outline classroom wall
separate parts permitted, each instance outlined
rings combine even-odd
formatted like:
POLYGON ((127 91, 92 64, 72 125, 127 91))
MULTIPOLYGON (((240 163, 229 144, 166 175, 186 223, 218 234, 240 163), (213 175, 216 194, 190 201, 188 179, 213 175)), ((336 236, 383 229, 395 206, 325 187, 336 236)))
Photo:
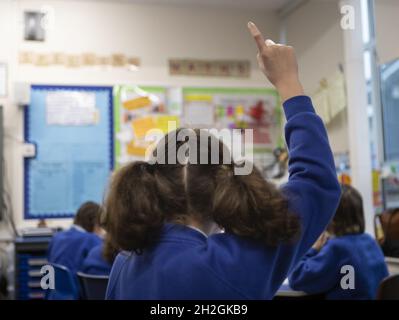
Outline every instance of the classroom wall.
MULTIPOLYGON (((338 66, 344 62, 344 53, 342 33, 340 26, 340 21, 341 17, 338 5, 338 0, 321 1, 319 0, 309 0, 286 18, 287 43, 295 47, 301 72, 301 77, 306 93, 311 94, 315 92, 319 85, 321 79, 328 77, 338 70, 338 66)), ((328 124, 327 128, 332 148, 335 153, 339 153, 348 151, 348 141, 347 118, 345 110, 335 118, 328 124)))
POLYGON ((399 1, 395 0, 375 0, 376 38, 377 39, 376 43, 379 62, 383 64, 395 59, 399 58, 399 47, 395 38, 392 38, 392 35, 396 33, 396 30, 399 30, 399 1))
MULTIPOLYGON (((254 20, 264 32, 274 38, 278 37, 279 24, 276 14, 254 10, 236 10, 181 7, 131 4, 117 2, 77 1, 1 0, 0 5, 0 38, 2 42, 0 53, 0 60, 7 62, 10 68, 9 83, 9 98, 0 102, 5 104, 6 132, 7 136, 5 150, 7 165, 7 173, 17 227, 33 226, 36 222, 23 221, 23 174, 21 146, 23 131, 22 111, 18 109, 13 100, 13 89, 16 82, 59 84, 86 84, 91 85, 125 83, 146 84, 259 87, 270 86, 256 67, 256 48, 246 29, 247 20, 254 20), (61 67, 50 67, 42 68, 17 65, 17 55, 20 50, 30 50, 48 52, 60 51, 67 53, 93 52, 99 54, 121 53, 141 58, 142 67, 136 72, 118 69, 68 69, 61 67), (242 59, 251 60, 253 70, 249 79, 228 79, 180 77, 172 77, 168 75, 167 58, 242 59), (23 10, 40 9, 44 6, 49 6, 54 9, 55 25, 50 29, 47 43, 30 43, 22 41, 23 10)), ((51 225, 68 225, 70 220, 49 221, 51 225)), ((4 224, 0 224, 0 237, 6 235, 4 224)))

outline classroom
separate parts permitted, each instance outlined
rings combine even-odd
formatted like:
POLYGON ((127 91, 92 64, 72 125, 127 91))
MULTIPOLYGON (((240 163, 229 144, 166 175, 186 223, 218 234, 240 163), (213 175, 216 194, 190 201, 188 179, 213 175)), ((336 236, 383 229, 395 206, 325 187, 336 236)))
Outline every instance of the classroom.
POLYGON ((55 300, 151 300, 147 315, 173 315, 180 318, 190 314, 244 315, 253 307, 230 300, 399 300, 399 48, 393 40, 399 27, 399 0, 1 0, 0 5, 0 231, 0 300, 45 300, 46 305, 55 300), (162 304, 166 301, 215 301, 206 305, 162 304))

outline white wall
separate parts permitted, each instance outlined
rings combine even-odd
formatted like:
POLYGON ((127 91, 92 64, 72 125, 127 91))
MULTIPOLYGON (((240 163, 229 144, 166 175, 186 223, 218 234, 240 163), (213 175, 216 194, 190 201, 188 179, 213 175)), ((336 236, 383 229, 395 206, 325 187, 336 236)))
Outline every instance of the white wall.
MULTIPOLYGON (((301 73, 301 77, 305 90, 308 94, 312 94, 318 87, 321 79, 330 76, 338 70, 338 66, 343 63, 344 59, 342 32, 340 25, 340 21, 341 17, 338 6, 338 1, 334 0, 325 1, 315 0, 310 0, 293 12, 287 19, 287 40, 290 45, 294 46, 297 54, 301 73)), ((328 132, 333 151, 338 153, 348 151, 348 142, 347 119, 346 112, 341 112, 327 127, 328 132)))
MULTIPOLYGON (((0 38, 2 42, 0 53, 0 60, 8 62, 10 69, 10 98, 0 102, 5 104, 6 131, 7 137, 5 151, 16 223, 18 227, 32 225, 36 222, 22 220, 23 210, 23 177, 21 148, 18 140, 22 140, 22 113, 11 101, 13 84, 20 81, 32 83, 99 84, 133 83, 140 84, 161 84, 223 86, 268 86, 267 82, 257 69, 255 56, 256 48, 246 29, 247 20, 254 20, 264 32, 273 38, 277 38, 279 25, 276 15, 257 11, 215 9, 146 5, 136 5, 123 3, 78 1, 1 0, 0 5, 0 38), (142 65, 139 71, 134 73, 124 70, 69 69, 58 67, 39 68, 30 66, 21 66, 17 64, 17 53, 21 50, 31 50, 47 52, 61 51, 67 53, 93 52, 99 54, 123 53, 127 55, 140 57, 142 65), (187 58, 221 59, 251 59, 253 70, 250 78, 241 80, 208 78, 172 77, 168 75, 167 58, 187 58), (47 43, 30 43, 22 41, 22 12, 26 9, 40 9, 44 6, 51 6, 54 10, 55 23, 49 34, 47 43)), ((55 220, 50 224, 64 224, 71 221, 55 220)))

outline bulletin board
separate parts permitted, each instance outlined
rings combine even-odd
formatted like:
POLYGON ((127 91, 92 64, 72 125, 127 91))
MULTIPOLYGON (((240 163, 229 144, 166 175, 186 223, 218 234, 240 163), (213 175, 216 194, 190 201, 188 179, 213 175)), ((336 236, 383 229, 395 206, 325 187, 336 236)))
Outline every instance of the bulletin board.
POLYGON ((153 129, 158 129, 164 134, 178 127, 180 118, 173 108, 173 104, 168 103, 168 91, 166 87, 156 86, 134 86, 123 85, 114 87, 114 117, 115 139, 115 151, 116 167, 118 167, 132 161, 141 160, 145 160, 145 153, 155 141, 151 141, 146 138, 146 134, 153 129), (173 126, 169 127, 170 122, 173 126))
POLYGON ((30 105, 25 109, 25 141, 36 145, 36 155, 31 158, 25 158, 24 169, 25 186, 24 195, 24 219, 59 218, 72 217, 81 204, 86 201, 92 201, 101 202, 114 164, 113 143, 113 110, 112 87, 47 86, 33 85, 31 89, 30 105))
POLYGON ((274 158, 272 153, 275 148, 284 146, 282 123, 282 111, 280 99, 277 91, 271 88, 225 88, 187 87, 183 89, 183 104, 182 125, 186 127, 200 128, 233 129, 253 129, 253 144, 245 147, 247 155, 251 155, 251 159, 261 172, 274 158))
POLYGON ((282 115, 279 96, 274 89, 266 88, 183 88, 183 99, 184 103, 183 112, 183 125, 191 127, 204 127, 238 129, 254 129, 254 145, 261 146, 272 149, 282 144, 281 127, 282 115))

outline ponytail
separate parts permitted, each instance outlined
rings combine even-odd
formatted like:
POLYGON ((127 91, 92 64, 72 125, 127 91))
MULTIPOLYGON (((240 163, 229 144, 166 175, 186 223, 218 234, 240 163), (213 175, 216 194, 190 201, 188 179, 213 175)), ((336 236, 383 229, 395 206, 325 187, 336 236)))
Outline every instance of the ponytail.
POLYGON ((275 246, 281 243, 287 243, 294 240, 299 235, 300 229, 299 217, 289 212, 288 201, 276 187, 264 179, 258 170, 254 167, 252 172, 247 176, 234 175, 234 165, 228 166, 224 165, 219 167, 215 180, 212 214, 214 221, 228 232, 244 237, 260 241, 266 245, 275 246))
POLYGON ((165 217, 161 209, 156 180, 154 175, 155 167, 145 162, 139 161, 127 165, 117 171, 113 178, 105 205, 107 223, 111 241, 116 244, 119 249, 123 250, 134 251, 138 253, 155 241, 162 227, 165 217))
POLYGON ((266 181, 255 166, 249 175, 236 175, 234 169, 238 166, 245 166, 245 162, 239 164, 235 164, 226 145, 219 139, 210 133, 199 130, 195 130, 197 138, 197 163, 187 163, 186 186, 189 212, 203 221, 214 221, 227 232, 261 242, 266 245, 275 246, 279 244, 294 241, 300 232, 300 218, 289 211, 288 202, 281 191, 272 184, 266 181), (212 146, 219 144, 218 163, 212 164, 210 156, 212 152, 212 146), (199 164, 201 157, 209 160, 206 164, 199 164), (201 135, 206 138, 201 140, 201 135))

